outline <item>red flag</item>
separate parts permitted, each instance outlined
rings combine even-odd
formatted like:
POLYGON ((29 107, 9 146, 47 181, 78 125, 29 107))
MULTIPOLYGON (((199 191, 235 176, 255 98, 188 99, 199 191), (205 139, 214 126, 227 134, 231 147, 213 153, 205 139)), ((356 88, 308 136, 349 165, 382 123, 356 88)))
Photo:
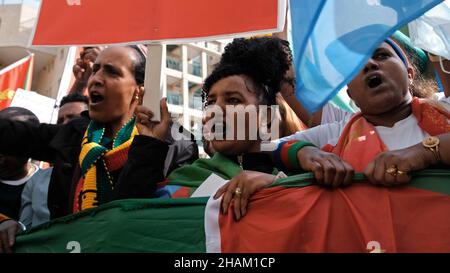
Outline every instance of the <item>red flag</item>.
POLYGON ((243 33, 254 34, 281 31, 284 21, 286 4, 286 0, 179 0, 144 0, 122 1, 98 0, 93 1, 81 0, 42 0, 39 17, 32 45, 69 45, 106 44, 151 41, 185 41, 204 37, 224 38, 234 34, 243 33))
POLYGON ((0 110, 5 108, 9 106, 14 96, 16 89, 21 88, 27 90, 31 90, 31 85, 34 55, 30 53, 30 55, 5 68, 0 71, 0 110))
POLYGON ((249 205, 249 213, 237 223, 233 218, 233 207, 229 207, 229 214, 219 214, 219 206, 208 204, 205 216, 210 215, 210 219, 217 219, 205 222, 208 251, 219 252, 388 252, 450 252, 450 238, 448 234, 450 227, 450 219, 447 214, 450 209, 450 196, 446 193, 412 187, 380 188, 365 184, 355 184, 350 187, 331 191, 315 186, 299 188, 285 188, 280 186, 262 190, 253 196, 249 205))

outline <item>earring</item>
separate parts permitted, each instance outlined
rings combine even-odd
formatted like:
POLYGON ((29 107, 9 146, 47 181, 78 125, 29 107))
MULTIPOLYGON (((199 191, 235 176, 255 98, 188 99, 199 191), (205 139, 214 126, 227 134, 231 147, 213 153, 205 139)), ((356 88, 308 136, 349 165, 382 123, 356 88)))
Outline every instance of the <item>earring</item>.
POLYGON ((139 100, 139 96, 137 94, 135 97, 136 100, 139 100))

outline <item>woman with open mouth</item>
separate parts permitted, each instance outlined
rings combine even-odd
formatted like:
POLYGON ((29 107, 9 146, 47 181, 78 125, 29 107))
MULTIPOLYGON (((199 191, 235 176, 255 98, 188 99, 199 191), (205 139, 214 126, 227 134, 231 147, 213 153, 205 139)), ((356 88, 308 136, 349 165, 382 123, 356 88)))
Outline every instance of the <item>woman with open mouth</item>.
MULTIPOLYGON (((400 47, 391 39, 387 39, 375 51, 365 66, 348 85, 348 93, 360 109, 350 120, 322 125, 300 132, 277 141, 278 147, 272 154, 278 168, 284 170, 313 172, 317 184, 332 188, 351 185, 355 172, 363 172, 372 184, 387 187, 405 185, 411 181, 411 172, 421 170, 433 165, 450 165, 450 112, 448 104, 414 97, 411 93, 411 85, 415 75, 406 55, 400 47)), ((247 213, 248 200, 255 192, 272 183, 269 179, 263 179, 262 175, 241 173, 219 190, 215 197, 225 194, 222 200, 222 209, 225 213, 231 201, 234 205, 233 210, 237 221, 247 213)))
MULTIPOLYGON (((144 84, 146 56, 142 48, 135 46, 117 46, 107 48, 100 53, 95 62, 88 83, 89 103, 89 112, 82 113, 83 118, 75 119, 64 125, 56 125, 42 124, 37 127, 18 122, 0 120, 0 150, 2 154, 28 157, 49 162, 54 165, 49 187, 48 204, 52 219, 98 206, 117 199, 154 197, 156 185, 149 182, 162 180, 166 172, 183 164, 193 162, 198 156, 196 144, 190 140, 174 141, 168 134, 171 123, 165 100, 161 101, 162 122, 149 122, 146 127, 136 123, 135 112, 144 95, 144 84), (134 148, 141 140, 140 133, 146 134, 145 145, 170 157, 169 166, 165 166, 165 157, 155 157, 145 154, 134 148)), ((16 232, 19 228, 18 223, 0 214, 0 251, 10 252, 16 232)))
MULTIPOLYGON (((205 119, 207 138, 215 152, 211 159, 199 159, 192 164, 184 166, 173 171, 165 181, 166 186, 159 190, 164 191, 168 197, 187 197, 192 195, 213 173, 224 179, 231 179, 238 176, 247 178, 256 182, 253 186, 257 188, 272 182, 279 176, 283 175, 276 170, 270 155, 261 152, 261 130, 268 119, 274 123, 278 115, 276 111, 268 110, 269 114, 265 117, 258 112, 262 106, 269 106, 276 105, 276 95, 279 91, 291 61, 291 57, 280 38, 264 38, 236 39, 226 47, 218 65, 204 83, 205 101, 207 115, 205 119), (246 114, 244 109, 256 109, 256 115, 246 114), (242 126, 238 126, 239 117, 243 119, 242 126), (211 107, 219 111, 210 112, 211 107)), ((236 189, 235 182, 223 186, 221 193, 227 190, 239 193, 236 189)), ((144 115, 138 115, 138 121, 145 121, 149 118, 144 115)), ((280 130, 278 128, 269 122, 270 130, 280 130)), ((209 195, 213 195, 220 186, 216 186, 213 191, 209 190, 209 195)), ((153 151, 147 148, 147 153, 159 156, 153 151)), ((226 194, 226 198, 232 197, 226 194)))
POLYGON ((345 186, 351 184, 354 171, 364 173, 373 185, 394 186, 407 184, 411 179, 411 172, 424 169, 432 165, 441 164, 450 165, 450 112, 446 103, 412 97, 411 90, 414 77, 414 72, 403 50, 392 39, 387 39, 375 51, 365 66, 348 85, 348 94, 362 111, 353 116, 348 123, 343 122, 323 125, 283 138, 275 155, 280 157, 282 162, 303 170, 313 172, 318 184, 333 187, 345 186), (295 150, 286 146, 287 140, 297 140, 306 145, 301 145, 295 150), (297 158, 287 158, 279 155, 286 154, 286 150, 297 155, 297 158))

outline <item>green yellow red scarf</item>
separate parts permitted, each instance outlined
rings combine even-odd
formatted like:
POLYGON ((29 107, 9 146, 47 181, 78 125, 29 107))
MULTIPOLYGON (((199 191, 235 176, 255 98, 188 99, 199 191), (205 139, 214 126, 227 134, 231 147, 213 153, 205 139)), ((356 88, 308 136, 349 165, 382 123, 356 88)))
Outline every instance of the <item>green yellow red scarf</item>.
MULTIPOLYGON (((334 153, 338 155, 347 162, 352 165, 355 170, 359 172, 363 171, 367 164, 371 162, 376 155, 388 149, 379 136, 373 125, 370 123, 359 113, 354 116, 345 127, 336 146, 326 145, 323 150, 334 153)), ((430 135, 435 136, 441 134, 450 132, 450 126, 449 122, 450 116, 450 112, 440 103, 428 100, 414 98, 412 102, 412 112, 418 121, 419 127, 430 135)))
POLYGON ((111 200, 112 192, 114 188, 114 180, 111 173, 122 168, 127 160, 128 156, 128 151, 134 138, 138 133, 137 127, 135 125, 135 118, 133 118, 121 128, 114 139, 112 145, 112 150, 104 147, 104 140, 105 125, 92 121, 86 131, 82 141, 79 162, 82 175, 77 185, 74 198, 73 213, 98 206, 111 200))

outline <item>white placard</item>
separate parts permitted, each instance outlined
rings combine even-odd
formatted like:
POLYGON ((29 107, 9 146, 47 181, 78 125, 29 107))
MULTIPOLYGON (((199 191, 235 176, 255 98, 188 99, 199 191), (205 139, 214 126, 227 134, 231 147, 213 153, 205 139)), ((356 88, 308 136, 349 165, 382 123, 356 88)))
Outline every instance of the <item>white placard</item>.
POLYGON ((213 173, 196 189, 196 191, 190 196, 193 197, 208 197, 214 195, 220 187, 226 183, 228 181, 213 173))
POLYGON ((152 44, 147 46, 148 50, 147 55, 146 67, 145 82, 144 84, 145 88, 145 93, 143 101, 143 105, 149 108, 154 114, 153 119, 155 121, 160 121, 160 101, 163 96, 163 86, 165 83, 164 76, 165 78, 164 70, 166 66, 165 60, 166 50, 165 45, 159 44, 152 44))
POLYGON ((11 103, 10 107, 20 107, 28 109, 36 115, 41 123, 51 123, 53 111, 56 111, 55 104, 56 100, 52 98, 41 95, 33 91, 29 91, 21 89, 17 89, 13 99, 11 103))

